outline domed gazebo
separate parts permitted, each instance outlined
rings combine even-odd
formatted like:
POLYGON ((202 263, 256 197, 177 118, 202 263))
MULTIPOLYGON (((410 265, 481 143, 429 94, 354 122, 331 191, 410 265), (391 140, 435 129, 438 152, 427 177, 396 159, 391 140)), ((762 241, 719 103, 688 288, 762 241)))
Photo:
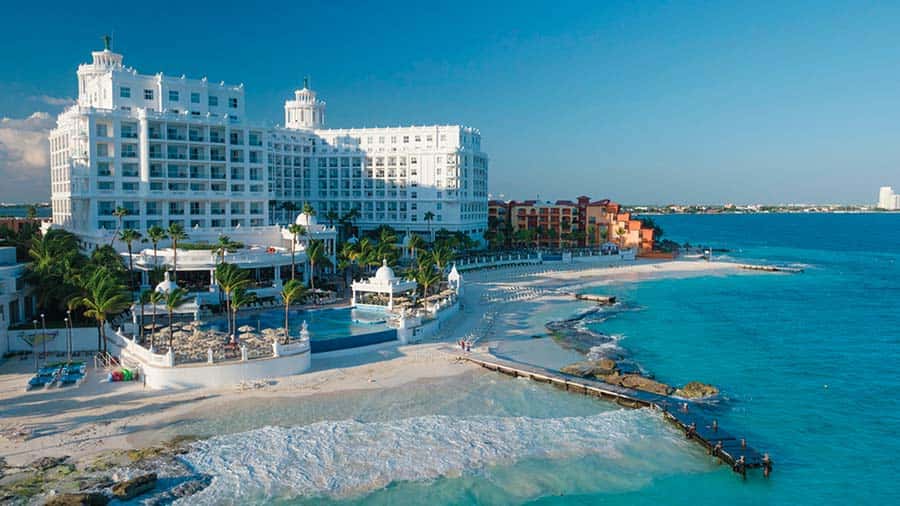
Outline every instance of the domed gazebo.
POLYGON ((393 305, 394 295, 397 295, 416 290, 417 286, 417 282, 413 280, 403 280, 397 277, 394 272, 387 264, 385 258, 381 267, 379 267, 374 276, 362 281, 356 281, 352 283, 352 305, 357 306, 358 293, 372 293, 388 295, 388 302, 387 309, 393 309, 393 305))

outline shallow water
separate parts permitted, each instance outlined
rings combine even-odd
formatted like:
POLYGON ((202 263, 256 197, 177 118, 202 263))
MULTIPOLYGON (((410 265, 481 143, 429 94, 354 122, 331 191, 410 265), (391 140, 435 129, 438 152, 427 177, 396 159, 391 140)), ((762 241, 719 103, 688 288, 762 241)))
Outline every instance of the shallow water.
POLYGON ((768 481, 755 474, 743 482, 650 411, 625 411, 605 403, 535 383, 479 372, 376 393, 354 392, 336 399, 270 400, 228 404, 167 429, 173 433, 228 434, 202 443, 186 459, 216 477, 211 487, 195 500, 208 503, 351 504, 709 504, 852 504, 899 503, 900 489, 893 478, 900 428, 900 215, 759 215, 751 216, 670 216, 656 218, 671 238, 732 248, 735 259, 808 264, 806 273, 793 275, 751 273, 614 284, 596 290, 618 295, 636 310, 620 312, 594 328, 621 336, 620 342, 638 363, 664 381, 679 384, 695 379, 716 384, 724 392, 715 408, 721 425, 775 456, 775 475, 768 481))

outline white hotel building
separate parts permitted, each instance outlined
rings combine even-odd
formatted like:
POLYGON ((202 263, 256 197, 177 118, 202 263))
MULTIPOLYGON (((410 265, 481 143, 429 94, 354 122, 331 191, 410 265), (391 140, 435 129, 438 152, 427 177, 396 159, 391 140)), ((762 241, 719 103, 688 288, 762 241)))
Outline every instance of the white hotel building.
MULTIPOLYGON (((128 210, 121 226, 145 233, 150 226, 181 222, 193 242, 215 242, 220 235, 265 248, 271 255, 271 247, 289 248, 289 236, 281 226, 295 219, 282 205, 311 203, 322 223, 331 210, 339 216, 355 208, 359 214, 353 225, 363 231, 386 223, 402 233, 415 232, 424 235, 441 228, 463 232, 480 241, 487 224, 487 162, 478 130, 460 126, 437 126, 348 129, 325 129, 325 104, 306 85, 285 102, 285 127, 257 126, 246 120, 244 86, 161 75, 145 75, 123 65, 123 56, 108 49, 92 52, 93 62, 78 67, 78 102, 59 115, 57 126, 50 134, 53 223, 79 235, 84 249, 109 243, 119 223, 112 213, 118 206, 128 210), (429 223, 423 218, 430 212, 434 219, 429 223)), ((333 234, 335 230, 319 225, 323 235, 333 234)))

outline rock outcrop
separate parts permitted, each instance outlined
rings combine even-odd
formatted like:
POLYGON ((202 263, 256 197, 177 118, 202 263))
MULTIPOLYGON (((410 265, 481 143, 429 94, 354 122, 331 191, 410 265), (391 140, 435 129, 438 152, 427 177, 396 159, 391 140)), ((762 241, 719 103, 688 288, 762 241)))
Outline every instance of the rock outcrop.
POLYGON ((661 395, 669 395, 675 390, 668 385, 645 377, 637 374, 612 374, 601 379, 606 382, 611 384, 661 395))
POLYGON ((117 483, 112 488, 112 492, 115 497, 120 500, 130 500, 155 488, 157 477, 156 473, 148 473, 150 474, 141 475, 134 478, 117 483))
POLYGON ((45 504, 45 506, 104 506, 109 503, 110 499, 102 493, 76 493, 74 494, 61 494, 53 496, 45 504))
POLYGON ((45 471, 65 463, 69 456, 59 457, 53 457, 45 456, 32 462, 28 467, 29 467, 38 471, 45 471))
POLYGON ((720 392, 717 387, 699 382, 694 381, 687 384, 675 391, 675 395, 680 397, 693 399, 698 398, 702 398, 716 395, 720 392))
POLYGON ((561 369, 561 372, 575 376, 582 377, 595 377, 599 379, 609 375, 615 374, 617 370, 617 366, 614 360, 606 358, 602 358, 598 360, 578 362, 566 366, 561 369))

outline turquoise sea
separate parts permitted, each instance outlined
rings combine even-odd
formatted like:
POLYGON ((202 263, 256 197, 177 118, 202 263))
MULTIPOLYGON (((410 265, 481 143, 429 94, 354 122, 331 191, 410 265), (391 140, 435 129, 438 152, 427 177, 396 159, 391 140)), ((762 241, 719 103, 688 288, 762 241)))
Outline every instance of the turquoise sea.
POLYGON ((535 383, 482 372, 380 392, 355 392, 338 399, 270 400, 221 406, 218 416, 199 416, 172 427, 173 433, 226 434, 202 442, 184 459, 197 471, 215 476, 212 486, 191 499, 191 503, 362 504, 608 504, 612 505, 677 504, 899 504, 900 486, 895 476, 900 463, 900 215, 790 215, 655 216, 669 238, 731 249, 722 255, 741 260, 805 265, 804 274, 747 273, 640 281, 597 287, 596 292, 618 294, 623 306, 598 316, 591 326, 599 332, 619 336, 619 343, 640 366, 673 385, 698 380, 718 385, 723 393, 713 406, 722 426, 775 457, 774 475, 768 481, 755 471, 744 482, 649 410, 632 411, 535 383))

